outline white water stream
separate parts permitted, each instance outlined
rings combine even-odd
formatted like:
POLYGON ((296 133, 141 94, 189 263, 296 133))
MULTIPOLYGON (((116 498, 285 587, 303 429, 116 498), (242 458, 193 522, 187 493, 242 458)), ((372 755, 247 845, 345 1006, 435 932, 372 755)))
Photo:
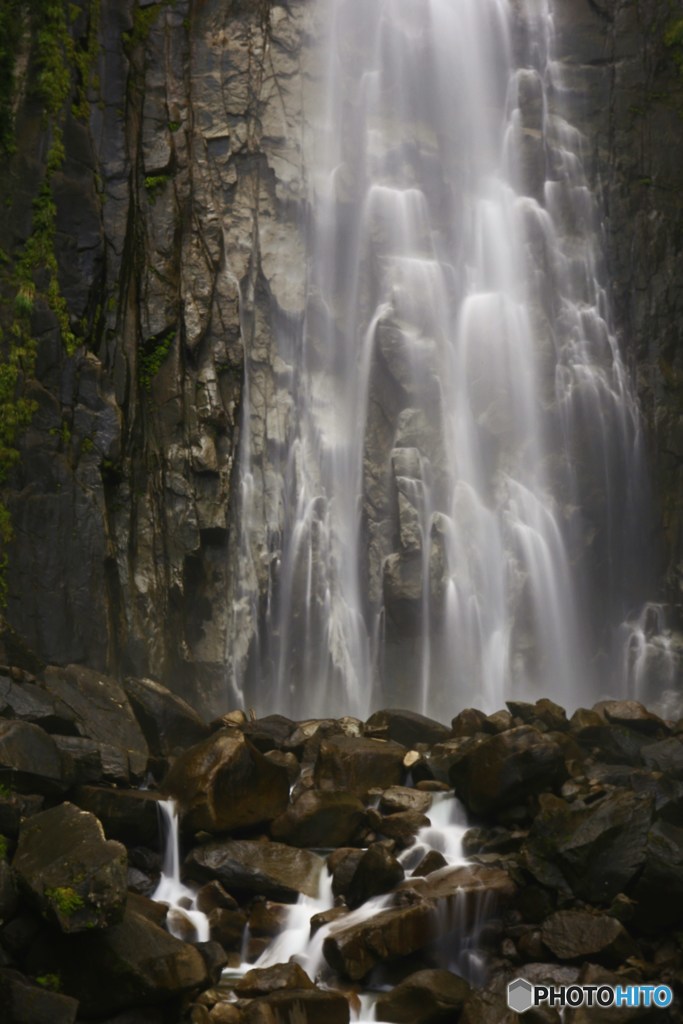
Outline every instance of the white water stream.
MULTIPOLYGON (((288 457, 279 468, 283 527, 268 543, 276 553, 271 587, 250 637, 240 619, 231 678, 233 700, 299 718, 318 714, 366 714, 378 705, 406 706, 444 720, 468 703, 494 711, 508 697, 550 696, 569 707, 592 702, 605 691, 627 693, 622 648, 637 645, 639 611, 647 583, 646 494, 639 416, 612 325, 601 236, 600 209, 584 172, 590 144, 571 122, 571 98, 555 53, 553 0, 324 0, 326 78, 318 126, 317 160, 312 167, 307 310, 294 343, 291 322, 281 354, 291 362, 293 409, 288 457)), ((252 565, 250 507, 244 506, 242 567, 252 565)), ((251 454, 242 447, 243 494, 250 493, 251 454)))
POLYGON ((209 941, 209 923, 206 915, 197 909, 194 891, 182 882, 180 876, 180 852, 178 818, 175 800, 169 799, 158 803, 163 827, 163 847, 164 851, 161 876, 156 889, 152 895, 153 900, 168 904, 169 908, 166 923, 168 931, 173 935, 186 941, 209 941))

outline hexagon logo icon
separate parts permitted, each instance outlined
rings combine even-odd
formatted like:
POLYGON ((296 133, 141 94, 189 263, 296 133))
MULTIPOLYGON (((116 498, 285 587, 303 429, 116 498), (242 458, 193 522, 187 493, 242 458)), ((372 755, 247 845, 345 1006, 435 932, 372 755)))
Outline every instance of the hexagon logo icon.
POLYGON ((523 978, 517 978, 508 985, 508 1004, 509 1008, 518 1013, 524 1013, 532 1007, 533 1003, 533 989, 531 984, 523 978))

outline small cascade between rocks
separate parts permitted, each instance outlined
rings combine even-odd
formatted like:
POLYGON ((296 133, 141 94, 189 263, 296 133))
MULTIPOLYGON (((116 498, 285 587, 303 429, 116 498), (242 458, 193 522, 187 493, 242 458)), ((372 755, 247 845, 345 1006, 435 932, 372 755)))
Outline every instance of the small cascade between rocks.
POLYGON ((612 322, 598 201, 589 183, 590 144, 572 123, 573 86, 556 54, 553 0, 326 0, 319 8, 323 75, 309 167, 307 300, 300 322, 275 314, 282 379, 288 381, 287 446, 273 457, 263 485, 269 525, 256 523, 248 386, 241 451, 242 537, 236 560, 235 620, 229 648, 231 698, 243 705, 291 716, 366 714, 378 706, 407 707, 444 721, 468 704, 493 711, 508 697, 533 700, 545 695, 569 708, 647 688, 640 619, 652 561, 647 538, 648 494, 639 413, 612 322), (268 563, 268 588, 259 597, 256 567, 268 563))
POLYGON ((158 805, 161 818, 164 850, 161 875, 158 885, 151 897, 154 901, 167 904, 169 908, 166 920, 166 927, 173 936, 188 941, 204 942, 209 940, 209 924, 207 916, 196 908, 195 892, 182 882, 180 876, 180 853, 178 817, 176 804, 173 799, 159 801, 158 805))
MULTIPOLYGON (((310 977, 324 987, 339 988, 339 979, 322 953, 325 942, 339 932, 370 921, 383 911, 396 905, 397 895, 400 900, 401 885, 394 891, 367 899, 360 907, 335 914, 332 874, 325 870, 321 876, 317 899, 302 895, 289 911, 281 932, 255 963, 243 962, 239 969, 228 972, 231 977, 244 973, 253 967, 261 969, 290 962, 298 963, 310 977)), ((482 984, 485 979, 485 963, 477 946, 480 931, 495 909, 495 900, 483 889, 474 910, 457 893, 434 912, 431 927, 434 936, 430 956, 436 966, 452 971, 471 984, 482 984)), ((436 879, 449 873, 449 869, 466 866, 468 862, 463 853, 463 837, 468 828, 465 811, 452 793, 434 793, 428 813, 430 824, 419 831, 414 842, 397 857, 405 872, 406 881, 421 877, 420 868, 428 854, 438 854, 442 865, 436 879)), ((389 981, 383 983, 380 970, 372 991, 352 992, 351 1001, 356 1010, 352 1020, 358 1024, 368 1024, 375 1019, 373 1005, 378 993, 391 987, 389 981)))

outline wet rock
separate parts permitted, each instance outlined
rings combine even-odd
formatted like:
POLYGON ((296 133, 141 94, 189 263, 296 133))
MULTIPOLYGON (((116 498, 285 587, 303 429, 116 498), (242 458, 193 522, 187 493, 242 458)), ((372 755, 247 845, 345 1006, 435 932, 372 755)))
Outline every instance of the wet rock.
POLYGON ((289 794, 289 783, 286 770, 270 762, 237 731, 224 728, 201 743, 192 747, 177 759, 164 781, 163 791, 179 802, 183 817, 183 827, 189 831, 228 831, 269 821, 283 813, 287 809, 289 794))
POLYGON ((277 749, 282 749, 288 742, 297 727, 296 723, 282 715, 270 715, 252 722, 245 723, 241 728, 242 732, 257 749, 264 753, 277 749))
POLYGON ((432 804, 433 799, 431 793, 400 786, 395 786, 383 791, 380 800, 380 809, 386 814, 397 812, 411 811, 423 814, 427 814, 432 804))
POLYGON ((424 970, 411 975, 389 992, 380 994, 376 1004, 376 1020, 395 1024, 449 1024, 454 1020, 470 993, 470 987, 463 979, 445 970, 424 970))
POLYGON ((521 726, 483 740, 450 767, 450 779, 459 797, 473 813, 486 815, 536 794, 558 787, 568 776, 561 747, 546 735, 529 726, 521 726))
POLYGON ((368 822, 373 829, 385 837, 396 840, 402 846, 409 845, 420 830, 430 825, 430 820, 425 815, 413 810, 409 810, 387 815, 382 815, 375 811, 368 811, 368 822))
POLYGON ((516 833, 500 826, 492 829, 472 828, 467 831, 463 838, 463 853, 469 857, 483 853, 509 853, 518 849, 526 833, 516 833))
POLYGON ((232 1004, 222 1002, 216 1004, 209 1013, 209 1018, 210 1024, 241 1024, 243 1018, 240 1010, 232 1004))
POLYGON ((627 700, 609 700, 598 702, 592 709, 609 722, 627 727, 648 736, 663 736, 669 731, 662 719, 650 712, 640 702, 627 700))
POLYGON ((406 747, 411 748, 420 743, 431 744, 444 741, 449 738, 451 734, 449 729, 440 723, 418 713, 401 709, 388 709, 375 712, 367 721, 365 730, 380 738, 390 739, 406 747))
POLYGON ((234 990, 240 997, 254 997, 285 989, 314 989, 314 984, 300 965, 294 962, 280 964, 267 968, 256 968, 249 971, 235 983, 234 990))
POLYGON ((665 773, 676 780, 683 780, 683 739, 679 737, 672 737, 656 743, 643 746, 640 752, 644 763, 651 769, 665 773))
POLYGON ((250 934, 256 938, 275 938, 284 928, 289 909, 285 904, 278 903, 261 899, 253 902, 249 916, 249 926, 250 934))
POLYGON ((644 867, 635 884, 628 889, 628 893, 635 901, 633 920, 638 927, 649 933, 660 933, 664 929, 678 926, 683 918, 683 829, 664 821, 654 823, 647 836, 644 867))
POLYGON ((264 895, 274 900, 293 901, 301 893, 315 898, 318 894, 319 879, 324 863, 322 858, 313 853, 274 842, 262 842, 246 840, 212 841, 192 850, 186 861, 187 876, 199 882, 216 879, 231 893, 250 895, 264 895))
POLYGON ((0 676, 0 717, 33 723, 51 733, 75 734, 76 730, 69 709, 58 700, 52 699, 36 684, 24 682, 19 684, 4 676, 0 676))
POLYGON ((54 735, 53 738, 62 756, 65 774, 71 785, 82 785, 92 783, 105 782, 117 785, 129 785, 131 781, 129 759, 126 751, 108 744, 82 737, 54 735))
POLYGON ((617 966, 631 956, 637 955, 638 947, 620 922, 615 918, 605 914, 598 914, 580 910, 557 911, 544 921, 541 931, 541 938, 546 947, 560 960, 590 960, 608 966, 617 966))
POLYGON ((360 922, 345 926, 343 919, 338 926, 333 926, 323 945, 323 953, 331 967, 353 980, 361 980, 377 963, 387 963, 420 950, 436 936, 437 907, 440 920, 457 920, 459 929, 469 927, 480 912, 483 902, 498 901, 501 905, 510 900, 515 892, 515 887, 506 873, 500 869, 473 865, 459 868, 448 867, 423 878, 410 878, 409 889, 398 891, 393 905, 360 922))
POLYGON ((295 1021, 299 1024, 349 1024, 350 1018, 349 1003, 341 993, 332 991, 325 991, 315 988, 279 990, 258 998, 251 1003, 245 1014, 245 1024, 282 1024, 289 1021, 295 1021), (270 1011, 270 1016, 260 1016, 263 1010, 270 1011))
POLYGON ((61 756, 53 739, 41 727, 29 723, 14 721, 0 721, 0 783, 12 787, 20 792, 50 795, 58 795, 64 792, 67 786, 61 756))
POLYGON ((134 776, 142 778, 146 770, 148 750, 146 741, 123 688, 115 679, 80 665, 72 665, 65 668, 47 667, 40 684, 52 697, 60 700, 70 711, 79 735, 110 745, 127 752, 134 776))
POLYGON ((526 724, 532 725, 543 730, 556 731, 565 731, 569 729, 569 723, 564 709, 547 698, 542 698, 534 704, 515 701, 506 701, 507 706, 511 714, 526 724))
POLYGON ((373 896, 380 895, 390 891, 404 879, 404 869, 398 861, 386 848, 379 844, 375 844, 362 854, 344 891, 349 907, 357 907, 373 896))
POLYGON ((338 847, 349 843, 356 834, 365 817, 365 810, 361 801, 350 793, 323 791, 310 789, 302 793, 295 802, 290 805, 285 813, 274 820, 271 825, 271 835, 276 839, 298 847, 338 847))
POLYGON ((413 876, 426 876, 439 869, 446 866, 447 862, 443 854, 435 850, 430 850, 422 859, 412 873, 413 876))
POLYGON ((30 980, 17 971, 0 967, 0 1004, 3 1010, 3 1023, 8 1024, 75 1024, 79 1006, 75 999, 30 980))
POLYGON ((394 742, 352 737, 341 735, 330 737, 321 743, 314 771, 315 782, 319 789, 345 790, 363 797, 373 788, 385 788, 402 783, 403 761, 406 751, 404 747, 394 742))
POLYGON ((56 923, 67 934, 106 928, 121 919, 126 901, 127 861, 125 848, 119 843, 105 838, 101 824, 93 815, 68 803, 63 803, 28 820, 21 828, 13 867, 20 881, 36 906, 47 919, 56 923))
POLYGON ((71 935, 56 943, 48 936, 40 937, 29 954, 27 966, 34 975, 56 973, 60 975, 63 991, 80 1002, 79 1014, 86 1018, 98 1018, 135 1007, 165 1003, 184 994, 207 986, 212 979, 200 951, 173 937, 135 910, 128 908, 122 921, 104 930, 71 935))
POLYGON ((209 728, 190 705, 183 698, 173 693, 160 683, 149 679, 127 678, 124 683, 124 689, 139 723, 151 752, 159 756, 167 756, 179 753, 183 750, 205 739, 209 733, 209 728))
POLYGON ((83 809, 90 812, 101 821, 108 838, 117 839, 128 845, 139 843, 151 848, 158 848, 160 840, 159 794, 152 791, 128 790, 82 786, 73 793, 73 802, 83 809))
POLYGON ((455 738, 470 737, 480 732, 487 733, 494 731, 487 719, 485 713, 476 709, 468 708, 460 712, 452 721, 452 734, 455 738))
POLYGON ((196 895, 196 906, 198 910, 207 915, 214 909, 219 908, 234 910, 238 909, 238 903, 224 888, 218 881, 214 880, 207 883, 199 889, 196 895))
POLYGON ((244 911, 217 907, 208 912, 208 917, 211 939, 219 944, 228 952, 239 952, 242 946, 244 932, 247 922, 247 917, 244 911))
POLYGON ((17 909, 19 904, 19 895, 14 874, 8 862, 4 857, 0 857, 0 927, 13 916, 17 909))
POLYGON ((539 882, 549 887, 572 892, 581 899, 600 904, 607 903, 627 887, 644 865, 647 855, 647 837, 652 818, 652 800, 624 790, 616 790, 589 806, 573 805, 554 797, 547 798, 533 823, 524 850, 526 865, 539 882))

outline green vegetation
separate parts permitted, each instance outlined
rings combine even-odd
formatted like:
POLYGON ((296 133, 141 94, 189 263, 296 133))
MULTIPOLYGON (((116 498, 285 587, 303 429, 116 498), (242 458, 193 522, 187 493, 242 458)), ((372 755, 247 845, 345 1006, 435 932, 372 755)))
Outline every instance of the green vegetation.
POLYGON ((168 127, 171 133, 176 133, 180 129, 181 125, 180 121, 170 120, 168 123, 168 127))
POLYGON ((42 987, 55 992, 62 992, 62 983, 61 976, 56 973, 49 973, 35 978, 36 983, 42 987))
POLYGON ((130 32, 124 33, 123 38, 126 48, 130 50, 146 41, 153 25, 157 18, 161 9, 161 4, 142 8, 138 7, 135 12, 133 18, 133 26, 130 32))
POLYGON ((169 175, 164 174, 160 175, 151 175, 144 178, 144 186, 148 196, 153 203, 160 192, 161 192, 169 180, 169 175))
POLYGON ((54 907, 61 913, 68 916, 80 909, 84 908, 84 902, 81 896, 71 887, 45 888, 45 896, 54 907))
MULTIPOLYGON (((11 320, 0 333, 0 486, 18 460, 17 438, 29 423, 37 404, 26 396, 25 384, 34 376, 38 344, 32 332, 32 315, 38 302, 45 302, 56 318, 67 354, 73 354, 78 342, 71 325, 68 307, 59 287, 57 256, 55 251, 56 207, 52 191, 52 179, 64 163, 63 125, 69 99, 75 84, 76 97, 71 109, 76 117, 86 118, 89 112, 87 93, 91 83, 93 62, 97 51, 101 0, 89 0, 87 8, 87 36, 82 46, 71 35, 70 26, 82 13, 77 5, 61 0, 5 0, 0 7, 0 152, 10 153, 15 149, 12 106, 16 57, 27 28, 31 29, 37 95, 43 105, 44 129, 49 142, 44 177, 34 202, 31 234, 12 262, 4 253, 1 268, 3 291, 14 295, 11 320)), ((6 604, 7 545, 12 540, 12 523, 7 506, 0 501, 0 607, 6 604)))
POLYGON ((8 846, 9 846, 7 837, 0 833, 0 859, 6 859, 8 854, 8 846))
POLYGON ((673 58, 679 70, 683 74, 683 17, 669 24, 664 36, 664 40, 665 46, 671 50, 673 58))
POLYGON ((168 355, 170 351, 177 332, 173 329, 153 339, 144 347, 140 355, 138 377, 141 386, 149 393, 151 389, 152 382, 168 355))

